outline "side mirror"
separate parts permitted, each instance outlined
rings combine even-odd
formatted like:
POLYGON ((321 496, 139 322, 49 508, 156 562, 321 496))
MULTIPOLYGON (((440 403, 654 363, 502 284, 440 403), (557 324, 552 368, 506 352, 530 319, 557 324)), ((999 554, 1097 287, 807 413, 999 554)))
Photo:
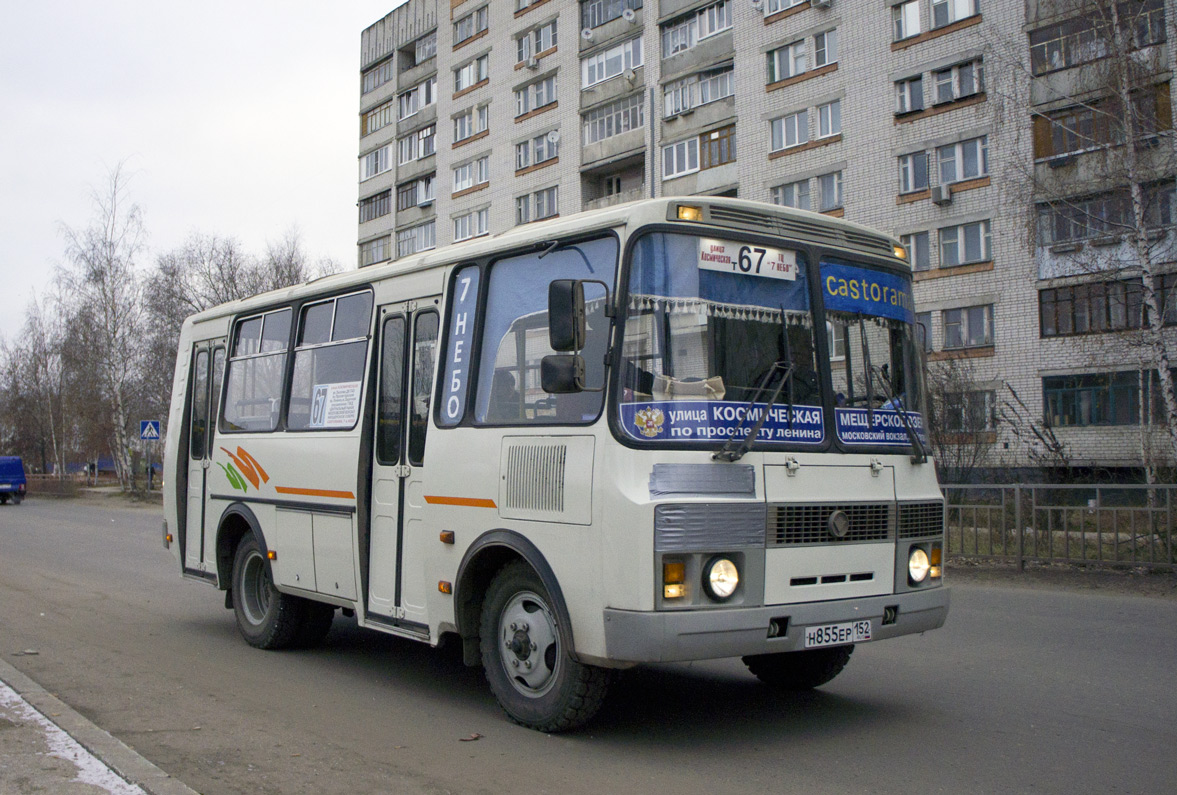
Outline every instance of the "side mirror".
POLYGON ((561 279, 552 281, 549 286, 548 318, 549 326, 549 344, 552 350, 559 352, 574 352, 583 349, 586 332, 586 312, 583 283, 578 280, 561 279))
POLYGON ((544 356, 541 361, 541 385, 543 390, 550 394, 569 394, 584 391, 585 365, 583 357, 579 355, 561 355, 557 354, 544 356))

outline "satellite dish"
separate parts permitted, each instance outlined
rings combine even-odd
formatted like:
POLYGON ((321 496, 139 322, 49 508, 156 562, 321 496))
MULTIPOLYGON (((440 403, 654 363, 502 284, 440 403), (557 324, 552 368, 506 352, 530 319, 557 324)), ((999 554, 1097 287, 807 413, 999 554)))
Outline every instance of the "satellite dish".
POLYGON ((557 130, 552 130, 547 133, 546 138, 549 143, 553 144, 557 144, 560 139, 560 132, 557 130))
POLYGON ((594 31, 590 28, 584 28, 581 32, 581 37, 586 41, 591 41, 594 36, 594 31))
POLYGON ((632 69, 627 69, 624 74, 624 78, 631 83, 636 79, 636 72, 632 69))
POLYGON ((634 10, 630 8, 627 8, 622 11, 622 16, 627 22, 634 23, 636 19, 636 14, 634 10))

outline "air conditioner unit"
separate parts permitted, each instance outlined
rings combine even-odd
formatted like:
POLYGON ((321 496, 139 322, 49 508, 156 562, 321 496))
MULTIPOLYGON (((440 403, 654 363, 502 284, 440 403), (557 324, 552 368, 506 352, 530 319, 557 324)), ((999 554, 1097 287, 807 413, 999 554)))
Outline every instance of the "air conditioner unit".
POLYGON ((592 41, 594 37, 594 31, 590 28, 584 28, 581 32, 581 38, 586 41, 592 41))
POLYGON ((636 24, 636 12, 630 8, 625 8, 622 13, 622 17, 628 22, 632 24, 636 24))
POLYGON ((942 206, 952 203, 952 189, 950 184, 934 186, 931 191, 931 199, 933 203, 942 206))
POLYGON ((525 62, 525 66, 529 69, 536 69, 538 66, 538 59, 534 56, 529 56, 525 62))
POLYGON ((828 8, 832 5, 832 0, 811 0, 811 6, 817 8, 828 8))

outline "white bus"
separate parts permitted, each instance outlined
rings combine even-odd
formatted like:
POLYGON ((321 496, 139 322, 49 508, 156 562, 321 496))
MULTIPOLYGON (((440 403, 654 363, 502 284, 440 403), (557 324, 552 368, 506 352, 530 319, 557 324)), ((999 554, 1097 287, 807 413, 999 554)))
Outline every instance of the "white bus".
POLYGON ((941 627, 950 601, 942 585, 943 499, 926 451, 921 353, 913 314, 910 270, 898 241, 836 218, 747 201, 691 197, 643 201, 541 223, 217 307, 189 318, 182 327, 167 434, 164 544, 175 552, 182 574, 221 588, 246 641, 267 650, 322 641, 337 609, 368 628, 436 645, 449 637, 461 643, 466 664, 483 666, 492 691, 511 720, 544 731, 569 729, 593 717, 616 670, 647 662, 742 657, 755 676, 772 686, 804 690, 826 683, 843 669, 855 645, 941 627))

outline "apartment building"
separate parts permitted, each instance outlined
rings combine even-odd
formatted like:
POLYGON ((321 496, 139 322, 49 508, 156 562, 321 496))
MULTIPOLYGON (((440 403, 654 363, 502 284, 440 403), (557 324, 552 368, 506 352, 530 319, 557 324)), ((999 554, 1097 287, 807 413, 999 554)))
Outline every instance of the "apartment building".
MULTIPOLYGON (((902 237, 916 270, 916 300, 931 367, 945 373, 939 420, 968 443, 984 443, 989 465, 1131 468, 1159 452, 1157 385, 1141 328, 1149 325, 1127 241, 1088 219, 1110 214, 1123 189, 1097 182, 1086 160, 1104 158, 1112 141, 1090 114, 1110 88, 1091 73, 1108 60, 1103 17, 1076 0, 444 0, 409 0, 363 32, 359 148, 359 265, 368 265, 531 222, 649 196, 722 195, 773 202, 858 221, 902 237), (1085 249, 1117 263, 1113 272, 1079 262, 1085 249)), ((1168 268, 1172 151, 1169 73, 1174 69, 1164 27, 1177 9, 1175 0, 1097 0, 1102 13, 1121 8, 1132 60, 1148 54, 1155 173, 1149 184, 1160 313, 1177 324, 1177 267, 1168 268)))

